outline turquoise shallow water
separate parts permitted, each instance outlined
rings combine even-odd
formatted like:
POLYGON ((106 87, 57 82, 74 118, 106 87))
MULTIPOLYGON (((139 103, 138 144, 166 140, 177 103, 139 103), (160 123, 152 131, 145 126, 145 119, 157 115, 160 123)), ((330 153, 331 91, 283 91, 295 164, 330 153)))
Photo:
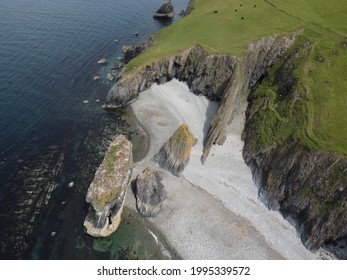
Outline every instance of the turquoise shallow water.
MULTIPOLYGON (((164 0, 99 0, 2 0, 0 12, 0 259, 36 258, 41 259, 91 258, 118 258, 117 251, 133 246, 139 258, 165 258, 156 248, 154 239, 145 226, 132 226, 143 222, 134 218, 121 228, 120 235, 101 249, 83 231, 83 220, 88 207, 84 201, 86 191, 110 141, 118 133, 124 133, 135 142, 138 137, 136 130, 126 112, 106 113, 101 107, 107 92, 112 85, 106 78, 112 65, 100 66, 97 62, 102 56, 113 62, 122 54, 121 47, 147 38, 158 29, 168 24, 152 19, 152 14, 164 0), (95 75, 102 75, 99 81, 92 80, 95 75), (75 183, 72 188, 67 187, 71 181, 75 183), (141 34, 137 37, 132 34, 136 31, 141 34)), ((173 1, 177 12, 186 7, 188 0, 173 1)), ((141 146, 137 145, 136 150, 141 151, 141 146)))

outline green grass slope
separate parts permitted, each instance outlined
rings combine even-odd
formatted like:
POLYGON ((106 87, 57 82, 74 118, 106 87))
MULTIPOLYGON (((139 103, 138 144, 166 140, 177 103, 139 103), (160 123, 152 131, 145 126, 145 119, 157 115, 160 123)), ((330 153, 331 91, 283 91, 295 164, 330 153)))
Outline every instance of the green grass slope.
MULTIPOLYGON (((264 114, 261 125, 265 127, 275 119, 279 120, 284 129, 270 133, 265 130, 267 142, 283 142, 289 134, 294 134, 307 146, 313 149, 323 149, 347 157, 347 78, 347 23, 347 0, 212 0, 194 0, 191 4, 193 10, 190 15, 167 27, 154 35, 156 40, 153 46, 146 52, 129 63, 127 67, 127 72, 131 71, 146 64, 168 56, 198 44, 210 53, 227 53, 242 56, 248 44, 262 37, 276 33, 280 34, 287 33, 297 30, 303 30, 302 38, 311 42, 313 49, 310 55, 298 64, 295 76, 298 80, 298 89, 306 93, 301 102, 302 119, 300 130, 290 125, 290 121, 281 118, 281 108, 276 107, 275 98, 267 105, 272 114, 264 114)), ((287 103, 286 116, 293 116, 297 106, 287 103)), ((272 88, 267 88, 268 93, 272 88)))

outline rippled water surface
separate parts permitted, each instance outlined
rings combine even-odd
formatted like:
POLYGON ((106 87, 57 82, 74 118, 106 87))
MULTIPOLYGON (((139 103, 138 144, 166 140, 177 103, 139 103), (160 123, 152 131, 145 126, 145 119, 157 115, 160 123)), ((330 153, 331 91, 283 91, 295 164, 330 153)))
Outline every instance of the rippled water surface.
MULTIPOLYGON (((0 12, 0 259, 36 258, 47 259, 119 258, 127 250, 138 258, 166 258, 143 222, 129 211, 125 212, 125 221, 117 233, 102 243, 86 235, 83 231, 83 222, 88 206, 84 201, 86 191, 110 141, 118 133, 126 133, 135 143, 138 136, 134 125, 126 112, 106 113, 101 107, 107 92, 113 83, 105 78, 122 54, 121 47, 147 38, 158 29, 168 24, 154 20, 151 15, 165 1, 159 0, 2 0, 0 12), (104 56, 110 62, 105 66, 101 66, 96 62, 104 56), (97 74, 102 78, 97 81, 93 79, 97 74), (140 36, 134 36, 133 32, 139 32, 140 36), (74 182, 73 187, 69 187, 69 182, 74 182)), ((176 12, 186 7, 188 0, 173 1, 176 12)), ((140 156, 141 146, 136 145, 136 155, 140 156)))

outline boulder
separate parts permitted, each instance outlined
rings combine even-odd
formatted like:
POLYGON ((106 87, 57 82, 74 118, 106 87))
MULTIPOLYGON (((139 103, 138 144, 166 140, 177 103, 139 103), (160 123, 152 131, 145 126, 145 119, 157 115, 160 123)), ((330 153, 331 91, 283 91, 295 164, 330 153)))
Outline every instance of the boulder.
POLYGON ((86 201, 91 205, 84 223, 87 233, 95 237, 105 237, 113 233, 117 228, 121 220, 121 215, 125 198, 129 183, 133 165, 132 150, 132 144, 125 136, 120 134, 113 141, 110 145, 103 161, 96 172, 94 179, 87 192, 86 201))
POLYGON ((154 160, 159 163, 160 167, 169 171, 174 175, 177 176, 183 171, 189 160, 192 147, 197 143, 197 140, 190 131, 187 125, 182 124, 166 142, 159 152, 154 156, 154 160))
POLYGON ((161 208, 163 202, 166 198, 166 193, 164 187, 161 183, 161 179, 158 173, 154 171, 149 167, 142 172, 137 176, 136 185, 136 192, 135 190, 136 198, 136 202, 137 208, 142 217, 153 217, 157 215, 161 208))
POLYGON ((171 0, 169 0, 169 1, 165 3, 154 13, 153 17, 156 18, 173 18, 175 14, 173 5, 172 4, 171 0))

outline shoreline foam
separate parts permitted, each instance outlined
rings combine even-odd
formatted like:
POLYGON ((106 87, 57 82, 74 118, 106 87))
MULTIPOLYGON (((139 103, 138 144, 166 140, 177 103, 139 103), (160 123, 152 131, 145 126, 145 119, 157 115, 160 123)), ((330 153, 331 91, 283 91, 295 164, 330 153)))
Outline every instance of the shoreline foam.
MULTIPOLYGON (((246 104, 241 108, 228 128, 227 139, 224 145, 212 147, 209 157, 203 166, 200 161, 202 151, 203 136, 207 133, 208 126, 219 105, 204 98, 193 95, 185 84, 174 80, 161 86, 155 85, 145 92, 141 93, 139 99, 131 105, 135 116, 150 138, 148 152, 144 159, 136 164, 134 174, 137 174, 149 165, 156 165, 150 160, 181 123, 186 123, 198 139, 198 143, 192 150, 190 161, 181 176, 177 178, 165 171, 160 172, 169 198, 164 202, 162 211, 157 217, 149 219, 160 230, 167 240, 184 259, 314 259, 318 257, 306 249, 298 237, 294 228, 277 212, 269 211, 257 198, 257 189, 252 180, 251 172, 244 162, 242 156, 243 143, 240 139, 244 124, 244 113, 246 104)), ((127 205, 135 205, 133 196, 128 196, 127 205)))

